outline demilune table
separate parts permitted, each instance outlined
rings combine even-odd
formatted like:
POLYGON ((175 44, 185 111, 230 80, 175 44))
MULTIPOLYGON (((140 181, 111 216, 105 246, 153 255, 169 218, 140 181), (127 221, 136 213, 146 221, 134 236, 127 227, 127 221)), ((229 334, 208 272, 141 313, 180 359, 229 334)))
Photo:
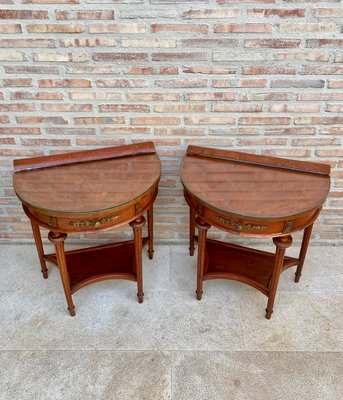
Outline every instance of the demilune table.
POLYGON ((181 167, 181 179, 184 189, 184 196, 190 208, 190 254, 194 255, 194 241, 198 239, 197 283, 196 298, 201 301, 204 280, 217 279, 233 279, 253 286, 268 297, 266 312, 266 318, 270 319, 272 312, 280 274, 285 269, 296 265, 295 282, 299 281, 311 235, 313 224, 318 216, 325 201, 330 187, 330 165, 307 162, 194 146, 189 146, 181 167), (212 226, 232 234, 249 237, 271 237, 276 247, 275 254, 207 238, 207 231, 212 226), (285 251, 292 243, 292 232, 304 230, 299 258, 285 257, 285 251), (195 236, 195 227, 197 227, 199 235, 195 236))
POLYGON ((14 189, 22 203, 24 211, 30 220, 44 278, 48 278, 47 261, 58 266, 69 310, 71 316, 75 315, 72 293, 93 282, 108 279, 125 279, 137 282, 139 303, 143 303, 142 256, 142 246, 148 244, 149 259, 153 258, 153 203, 157 195, 161 171, 160 162, 152 142, 136 144, 25 159, 14 160, 14 189), (133 230, 133 240, 70 251, 65 251, 64 244, 67 234, 106 231, 129 223, 133 230), (50 230, 48 238, 55 246, 56 254, 45 254, 40 231, 40 227, 50 230), (148 236, 142 239, 142 229, 145 223, 144 212, 148 218, 148 236))

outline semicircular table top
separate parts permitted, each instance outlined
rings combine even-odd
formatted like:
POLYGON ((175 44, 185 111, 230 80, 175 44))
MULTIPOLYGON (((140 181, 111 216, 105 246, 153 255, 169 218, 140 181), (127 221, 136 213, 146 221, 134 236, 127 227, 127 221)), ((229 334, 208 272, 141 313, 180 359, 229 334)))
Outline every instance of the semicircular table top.
POLYGON ((327 173, 330 167, 326 165, 299 161, 292 162, 274 157, 266 157, 251 154, 212 149, 195 146, 189 146, 187 154, 183 161, 181 169, 181 181, 186 191, 208 205, 219 210, 252 218, 280 218, 299 214, 321 206, 326 199, 330 186, 330 178, 327 173), (312 166, 323 166, 318 170, 312 166))
POLYGON ((64 213, 89 213, 114 208, 132 201, 151 189, 159 180, 161 172, 160 161, 156 153, 129 155, 121 157, 70 163, 63 165, 40 167, 36 169, 24 169, 15 173, 13 180, 15 192, 24 203, 39 209, 64 213))

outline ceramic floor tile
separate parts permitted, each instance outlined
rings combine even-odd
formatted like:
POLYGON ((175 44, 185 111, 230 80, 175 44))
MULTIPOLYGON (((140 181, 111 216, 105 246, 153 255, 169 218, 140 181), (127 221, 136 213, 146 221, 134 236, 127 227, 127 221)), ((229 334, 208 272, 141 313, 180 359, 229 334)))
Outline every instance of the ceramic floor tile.
POLYGON ((241 292, 239 296, 244 339, 246 350, 262 350, 327 351, 343 351, 343 315, 342 311, 343 297, 343 292, 318 292, 314 293, 304 292, 280 292, 276 299, 271 320, 265 320, 264 313, 268 298, 257 292, 241 292))
POLYGON ((84 352, 66 351, 42 351, 38 352, 26 351, 2 351, 0 355, 0 398, 6 400, 30 400, 34 399, 65 400, 130 400, 134 399, 151 400, 165 400, 170 399, 171 373, 171 354, 161 352, 120 352, 92 351, 84 352))
POLYGON ((187 400, 191 399, 204 400, 299 400, 338 400, 339 398, 331 377, 331 372, 337 368, 337 359, 343 362, 342 354, 336 353, 315 353, 245 352, 181 352, 173 356, 172 395, 172 400, 187 400))

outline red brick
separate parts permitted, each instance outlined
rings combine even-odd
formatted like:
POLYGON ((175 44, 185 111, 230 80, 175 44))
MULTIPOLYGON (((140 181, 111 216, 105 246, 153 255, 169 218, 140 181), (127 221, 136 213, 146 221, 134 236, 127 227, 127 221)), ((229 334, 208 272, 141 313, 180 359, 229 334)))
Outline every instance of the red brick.
POLYGON ((212 111, 217 112, 240 112, 238 113, 245 112, 261 112, 262 110, 262 105, 239 104, 238 104, 237 103, 233 104, 214 104, 212 108, 212 111))
POLYGON ((279 135, 283 136, 296 135, 313 135, 316 133, 316 129, 313 127, 297 127, 287 128, 281 127, 283 128, 266 128, 265 130, 265 134, 268 135, 279 135))
POLYGON ((187 88, 202 87, 206 87, 207 85, 207 79, 175 79, 171 80, 156 80, 155 85, 159 87, 172 88, 187 88))
POLYGON ((272 17, 276 16, 282 18, 292 18, 305 17, 305 9, 295 8, 297 9, 284 9, 286 8, 278 9, 274 9, 270 8, 266 9, 259 9, 256 8, 248 10, 248 16, 259 17, 272 17))
POLYGON ((0 128, 0 134, 11 135, 37 135, 41 134, 41 128, 34 128, 12 127, 8 127, 6 128, 0 128))
POLYGON ((35 109, 35 105, 31 103, 10 103, 8 104, 0 103, 0 112, 7 112, 26 111, 34 111, 35 109))
POLYGON ((327 104, 327 105, 325 109, 326 112, 343 113, 343 104, 327 104))
MULTIPOLYGON (((22 33, 22 29, 20 24, 3 24, 1 25, 0 26, 0 34, 7 34, 22 33)), ((0 12, 1 14, 1 10, 0 12)))
POLYGON ((6 137, 4 138, 0 137, 0 144, 5 144, 3 145, 10 144, 15 144, 15 142, 14 138, 6 138, 6 137))
POLYGON ((10 94, 10 98, 13 100, 21 100, 19 99, 26 100, 62 100, 63 96, 62 97, 62 93, 52 92, 51 93, 47 92, 15 92, 10 94))
POLYGON ((278 104, 269 106, 269 112, 276 112, 303 113, 307 113, 320 112, 320 105, 318 104, 300 104, 296 103, 294 104, 278 104))
POLYGON ((274 149, 272 150, 264 150, 261 152, 265 155, 267 155, 279 157, 285 157, 289 158, 300 157, 309 157, 311 154, 310 150, 302 149, 274 149))
POLYGON ((164 101, 162 100, 171 101, 179 101, 180 99, 180 94, 178 93, 129 93, 128 92, 127 97, 129 101, 164 101))
POLYGON ((81 33, 85 30, 84 25, 78 24, 34 24, 30 25, 27 25, 27 29, 29 33, 81 33))
POLYGON ((239 43, 240 42, 236 39, 223 39, 203 38, 193 38, 189 39, 185 39, 181 40, 181 46, 184 47, 206 48, 214 48, 223 47, 228 48, 237 47, 239 43))
POLYGON ((325 101, 327 100, 332 101, 330 100, 335 101, 335 100, 339 101, 343 100, 343 93, 326 93, 321 92, 319 93, 300 93, 298 96, 298 100, 301 101, 325 101))
POLYGON ((80 2, 80 0, 23 0, 23 3, 28 4, 79 4, 80 2))
POLYGON ((300 33, 313 32, 317 32, 321 33, 326 32, 334 32, 336 29, 336 25, 332 23, 281 23, 280 22, 279 27, 280 32, 285 33, 294 33, 298 32, 300 33))
POLYGON ((237 72, 237 68, 214 68, 198 66, 193 66, 195 67, 184 67, 183 70, 184 73, 188 73, 205 74, 234 74, 237 72))
POLYGON ((200 104, 196 103, 198 104, 159 104, 154 106, 154 111, 157 112, 178 113, 199 112, 206 112, 206 105, 204 104, 200 104))
POLYGON ((98 61, 138 61, 136 60, 143 61, 148 61, 148 54, 146 53, 94 53, 93 56, 93 60, 98 61))
POLYGON ((173 24, 167 23, 169 24, 152 24, 151 26, 152 32, 174 32, 189 33, 187 32, 194 33, 198 33, 207 34, 209 30, 209 26, 205 24, 191 24, 187 23, 183 24, 173 24))
POLYGON ((70 146, 72 142, 68 139, 21 139, 21 144, 25 146, 52 146, 70 146))
POLYGON ((279 74, 296 74, 296 68, 294 67, 272 66, 253 66, 249 67, 243 67, 243 74, 246 75, 260 75, 279 74))
POLYGON ((309 116, 307 117, 299 117, 295 118, 294 123, 297 125, 321 125, 323 124, 328 125, 332 125, 343 124, 343 117, 329 117, 313 116, 309 116))
POLYGON ((99 111, 102 112, 148 112, 150 111, 150 107, 148 105, 138 104, 103 104, 99 106, 99 111))
POLYGON ((343 149, 333 149, 327 150, 317 149, 316 151, 316 155, 320 157, 335 157, 335 158, 339 157, 343 157, 343 149))
POLYGON ((251 87, 266 87, 267 85, 267 79, 241 79, 237 80, 223 79, 214 79, 213 82, 212 86, 216 88, 225 88, 244 87, 246 88, 251 87))
POLYGON ((292 118, 288 117, 241 117, 238 122, 242 125, 286 125, 290 124, 292 118))
POLYGON ((331 48, 342 47, 343 45, 343 39, 310 39, 306 40, 306 47, 311 48, 320 48, 324 47, 331 48))
POLYGON ((49 18, 48 13, 48 11, 44 10, 0 10, 0 19, 47 19, 49 18))
POLYGON ((326 75, 337 74, 342 75, 343 73, 343 66, 326 66, 310 65, 306 65, 308 66, 304 66, 301 72, 302 74, 321 75, 326 75))
POLYGON ((329 80, 328 84, 328 88, 338 89, 339 88, 343 88, 343 79, 341 80, 329 80))
POLYGON ((271 85, 272 88, 288 88, 292 87, 297 88, 323 88, 325 84, 325 81, 320 79, 310 79, 292 80, 286 79, 282 80, 280 79, 278 80, 272 80, 271 85))
POLYGON ((179 71, 178 72, 178 67, 161 67, 141 66, 131 66, 125 73, 125 74, 132 75, 161 75, 159 74, 166 75, 178 75, 179 71))
POLYGON ((155 134, 158 135, 167 135, 186 136, 200 136, 205 135, 205 129, 193 128, 156 128, 155 130, 155 134))
POLYGON ((51 39, 0 39, 0 47, 5 48, 51 48, 56 47, 55 41, 51 39))
POLYGON ((291 100, 292 96, 292 93, 282 92, 268 92, 264 93, 252 93, 246 94, 242 96, 242 101, 284 101, 291 100))
POLYGON ((141 134, 150 134, 152 130, 148 127, 128 127, 127 126, 123 127, 115 128, 117 127, 111 127, 101 128, 101 133, 106 134, 118 134, 122 135, 127 134, 131 135, 131 134, 135 135, 136 134, 140 135, 141 134))
POLYGON ((5 124, 10 123, 9 117, 6 115, 0 115, 0 123, 5 124))
POLYGON ((185 118, 185 124, 188 125, 200 124, 213 125, 230 125, 235 124, 236 121, 235 118, 229 117, 187 117, 189 118, 185 118))
POLYGON ((62 11, 56 11, 56 19, 61 20, 79 19, 82 20, 110 20, 115 19, 115 12, 112 10, 77 10, 79 11, 73 10, 64 10, 62 11))
POLYGON ((235 18, 239 16, 240 14, 240 9, 228 8, 223 8, 219 9, 208 9, 194 10, 194 9, 184 12, 183 16, 187 19, 207 19, 216 18, 214 19, 223 18, 235 18))
POLYGON ((275 139, 265 138, 258 138, 254 139, 248 138, 250 139, 239 139, 238 141, 238 145, 241 146, 259 146, 264 145, 262 146, 269 145, 287 145, 287 139, 283 139, 279 138, 275 139))
POLYGON ((246 39, 244 42, 244 47, 251 48, 297 48, 300 46, 301 40, 299 39, 246 39))
POLYGON ((92 111, 92 104, 78 104, 58 103, 59 104, 53 103, 51 104, 49 103, 45 104, 41 104, 41 108, 43 111, 47 111, 68 112, 87 112, 92 111))
POLYGON ((90 37, 92 38, 68 38, 60 40, 60 45, 63 47, 115 47, 116 43, 115 39, 109 38, 94 38, 90 37))
POLYGON ((104 124, 125 124, 125 117, 119 116, 117 117, 84 117, 74 118, 74 121, 76 125, 83 125, 104 124))
POLYGON ((5 66, 5 72, 11 74, 13 73, 18 74, 54 74, 58 75, 60 70, 56 67, 52 66, 33 66, 19 65, 11 66, 13 65, 9 66, 5 66))
POLYGON ((51 124, 68 124, 68 121, 64 118, 60 116, 49 117, 29 116, 19 116, 15 118, 19 124, 46 124, 44 123, 51 124))
POLYGON ((15 78, 11 79, 0 79, 0 87, 24 87, 31 86, 32 84, 32 80, 29 78, 15 78))
POLYGON ((91 81, 87 79, 41 79, 43 80, 39 80, 39 87, 55 87, 59 88, 78 87, 91 87, 91 81))
POLYGON ((155 61, 170 61, 187 60, 202 61, 206 61, 207 59, 207 54, 202 52, 176 52, 174 53, 168 52, 164 53, 153 53, 152 56, 152 60, 155 61))
POLYGON ((138 87, 144 87, 148 86, 148 82, 149 81, 136 79, 137 80, 131 79, 132 80, 126 79, 100 79, 96 81, 97 86, 100 87, 123 87, 121 88, 129 87, 133 88, 138 87))
POLYGON ((196 92, 198 93, 187 93, 183 96, 185 96, 185 100, 196 101, 196 100, 201 101, 209 100, 210 101, 231 101, 235 99, 235 94, 230 92, 212 92, 202 93, 196 92))
POLYGON ((330 60, 330 53, 323 53, 315 51, 313 52, 306 52, 302 51, 300 52, 293 53, 287 52, 282 52, 274 54, 274 59, 280 61, 321 61, 326 62, 330 60))
POLYGON ((242 24, 219 24, 215 25, 214 30, 215 33, 268 33, 272 31, 272 24, 258 23, 244 23, 242 24))
POLYGON ((128 34, 135 33, 143 33, 147 31, 147 26, 144 24, 137 24, 133 23, 129 24, 106 24, 100 23, 102 24, 94 24, 89 26, 89 32, 92 33, 124 33, 128 34))
POLYGON ((176 117, 135 117, 131 118, 131 124, 134 125, 177 125, 180 123, 180 119, 176 117))
POLYGON ((292 141, 292 145, 295 146, 303 146, 307 147, 322 146, 329 146, 336 145, 340 146, 340 140, 336 138, 307 138, 305 139, 293 139, 292 141))

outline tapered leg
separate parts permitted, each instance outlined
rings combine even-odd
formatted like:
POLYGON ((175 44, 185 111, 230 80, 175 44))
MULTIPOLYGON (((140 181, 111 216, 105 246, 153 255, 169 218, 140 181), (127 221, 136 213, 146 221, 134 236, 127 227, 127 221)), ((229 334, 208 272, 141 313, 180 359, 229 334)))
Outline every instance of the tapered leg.
POLYGON ((56 255, 62 282, 69 310, 71 316, 75 316, 75 306, 74 306, 71 294, 70 280, 66 262, 64 247, 64 242, 68 235, 64 233, 58 233, 50 231, 48 237, 49 239, 55 246, 56 255))
POLYGON ((283 265, 285 252, 286 248, 290 247, 292 243, 292 238, 289 234, 288 236, 274 238, 273 240, 276 247, 276 252, 273 273, 270 281, 269 288, 268 302, 266 310, 266 318, 270 319, 273 311, 273 307, 276 293, 280 275, 281 274, 283 265))
POLYGON ((147 212, 148 222, 148 238, 149 236, 148 249, 149 259, 153 259, 153 255, 154 251, 153 242, 154 238, 153 237, 153 205, 151 205, 147 212))
POLYGON ((309 243, 312 231, 313 225, 312 223, 310 226, 306 227, 304 231, 302 243, 299 258, 299 262, 295 275, 295 282, 299 282, 302 271, 303 266, 305 259, 309 243))
POLYGON ((193 256, 194 254, 194 244, 195 226, 195 214, 191 207, 190 209, 190 213, 189 230, 189 246, 190 256, 193 256))
POLYGON ((41 271, 45 280, 46 279, 48 278, 48 271, 44 257, 44 251, 41 236, 40 229, 38 225, 32 221, 31 220, 31 224, 34 238, 39 258, 41 267, 41 271))
POLYGON ((135 258, 135 263, 136 275, 138 291, 137 295, 138 297, 138 302, 141 303, 143 302, 143 295, 144 297, 143 288, 142 263, 142 229, 145 224, 145 220, 144 216, 140 216, 135 220, 130 223, 130 224, 133 229, 134 236, 135 258))
POLYGON ((202 289, 203 281, 203 275, 205 267, 206 242, 207 231, 210 227, 210 225, 204 221, 198 216, 195 220, 195 225, 198 229, 199 233, 198 240, 198 249, 197 272, 197 283, 196 296, 197 300, 201 300, 203 291, 202 289))

